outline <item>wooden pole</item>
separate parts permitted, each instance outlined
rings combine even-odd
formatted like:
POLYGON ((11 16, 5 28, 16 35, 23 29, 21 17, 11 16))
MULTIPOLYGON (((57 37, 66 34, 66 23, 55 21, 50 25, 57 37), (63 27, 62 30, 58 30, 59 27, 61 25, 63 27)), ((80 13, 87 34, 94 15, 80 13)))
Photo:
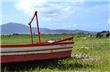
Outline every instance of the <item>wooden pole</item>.
POLYGON ((35 13, 37 26, 38 36, 38 43, 40 44, 41 43, 40 36, 39 24, 38 19, 37 10, 35 13))
POLYGON ((35 16, 35 14, 34 14, 30 22, 29 23, 30 32, 30 36, 32 44, 33 44, 33 40, 32 29, 31 24, 35 16))
POLYGON ((32 29, 31 24, 29 24, 30 30, 30 35, 32 44, 33 44, 33 40, 32 29))
POLYGON ((30 35, 32 43, 33 45, 33 40, 32 29, 31 24, 34 19, 35 15, 36 17, 37 28, 38 36, 38 43, 40 44, 41 43, 40 38, 40 32, 39 27, 38 18, 37 11, 35 11, 35 12, 30 22, 29 21, 30 32, 31 34, 30 35))

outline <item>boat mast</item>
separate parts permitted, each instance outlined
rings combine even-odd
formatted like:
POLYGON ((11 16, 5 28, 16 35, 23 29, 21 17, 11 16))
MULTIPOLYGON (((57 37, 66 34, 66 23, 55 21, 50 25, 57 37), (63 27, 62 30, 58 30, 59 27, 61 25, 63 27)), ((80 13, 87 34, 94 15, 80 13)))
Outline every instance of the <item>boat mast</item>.
POLYGON ((40 38, 40 32, 39 28, 38 17, 37 12, 36 10, 30 22, 29 23, 30 32, 30 36, 32 44, 33 44, 33 40, 32 29, 31 24, 34 19, 35 15, 36 17, 37 28, 38 36, 38 43, 40 44, 41 43, 40 38))

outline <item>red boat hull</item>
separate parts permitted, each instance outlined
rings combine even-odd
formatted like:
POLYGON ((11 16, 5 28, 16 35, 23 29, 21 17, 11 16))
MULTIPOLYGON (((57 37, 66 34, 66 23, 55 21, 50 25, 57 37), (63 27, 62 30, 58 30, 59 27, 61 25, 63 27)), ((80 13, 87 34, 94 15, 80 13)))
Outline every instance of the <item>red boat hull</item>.
POLYGON ((57 59, 62 58, 71 57, 71 52, 73 47, 73 43, 75 42, 63 42, 61 43, 53 44, 49 44, 35 45, 14 45, 4 46, 0 46, 2 47, 1 50, 1 59, 0 63, 4 63, 17 62, 24 62, 29 61, 33 61, 37 60, 36 61, 40 60, 53 59, 57 59))
POLYGON ((2 57, 1 60, 2 63, 17 62, 23 62, 28 61, 32 61, 37 60, 35 61, 40 60, 44 60, 48 59, 61 58, 70 57, 71 55, 71 51, 63 51, 65 52, 60 52, 48 53, 36 54, 22 55, 18 55, 4 56, 2 57))

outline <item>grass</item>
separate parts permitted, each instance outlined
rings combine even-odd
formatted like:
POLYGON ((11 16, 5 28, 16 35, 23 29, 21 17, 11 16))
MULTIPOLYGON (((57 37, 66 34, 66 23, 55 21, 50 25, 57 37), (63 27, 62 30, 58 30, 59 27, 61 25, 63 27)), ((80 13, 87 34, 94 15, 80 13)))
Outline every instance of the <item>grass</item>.
POLYGON ((110 39, 105 38, 103 39, 89 38, 88 36, 88 38, 83 37, 78 39, 81 39, 75 43, 77 44, 74 45, 74 49, 73 50, 74 54, 76 54, 76 57, 78 55, 82 56, 82 59, 81 58, 80 56, 79 59, 80 60, 82 60, 82 61, 82 65, 84 63, 85 65, 85 63, 93 66, 95 68, 92 68, 99 71, 103 71, 101 72, 106 71, 110 71, 110 53, 109 55, 110 51, 110 39))
MULTIPOLYGON (((1 43, 2 45, 9 44, 22 44, 31 43, 31 40, 29 35, 2 35, 1 38, 1 43)), ((42 33, 41 37, 41 41, 44 42, 49 41, 47 40, 52 40, 61 39, 69 36, 71 35, 65 34, 60 35, 56 34, 51 34, 43 35, 42 33)), ((35 43, 39 40, 37 38, 39 37, 37 35, 33 35, 34 43, 35 43)))
MULTIPOLYGON (((109 55, 110 51, 110 39, 108 38, 101 38, 101 39, 93 37, 85 36, 80 37, 75 35, 74 42, 75 42, 72 52, 72 57, 70 58, 65 59, 61 60, 58 60, 57 64, 55 61, 55 64, 52 60, 48 61, 33 62, 19 63, 8 64, 2 65, 3 68, 1 69, 5 72, 9 71, 22 72, 63 72, 61 71, 68 72, 73 72, 77 71, 76 72, 80 71, 87 72, 110 72, 110 53, 109 55)), ((22 36, 20 35, 16 36, 9 36, 11 37, 6 36, 2 36, 1 39, 1 43, 4 44, 11 44, 16 43, 14 44, 25 43, 23 42, 27 43, 30 43, 29 36, 25 35, 22 36)), ((65 38, 66 37, 71 36, 67 34, 57 35, 56 34, 52 35, 51 34, 49 35, 41 35, 42 41, 43 42, 44 42, 50 39, 61 39, 61 37, 65 38)), ((34 36, 35 41, 37 40, 36 36, 34 36)))

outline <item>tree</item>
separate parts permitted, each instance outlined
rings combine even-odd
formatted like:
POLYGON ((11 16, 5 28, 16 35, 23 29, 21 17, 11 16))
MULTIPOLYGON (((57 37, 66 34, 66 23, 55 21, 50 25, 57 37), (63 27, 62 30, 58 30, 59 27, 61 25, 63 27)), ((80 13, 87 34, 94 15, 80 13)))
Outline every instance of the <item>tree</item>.
POLYGON ((101 31, 103 32, 99 32, 96 34, 96 38, 103 38, 106 37, 104 38, 110 37, 110 32, 108 31, 101 31))

